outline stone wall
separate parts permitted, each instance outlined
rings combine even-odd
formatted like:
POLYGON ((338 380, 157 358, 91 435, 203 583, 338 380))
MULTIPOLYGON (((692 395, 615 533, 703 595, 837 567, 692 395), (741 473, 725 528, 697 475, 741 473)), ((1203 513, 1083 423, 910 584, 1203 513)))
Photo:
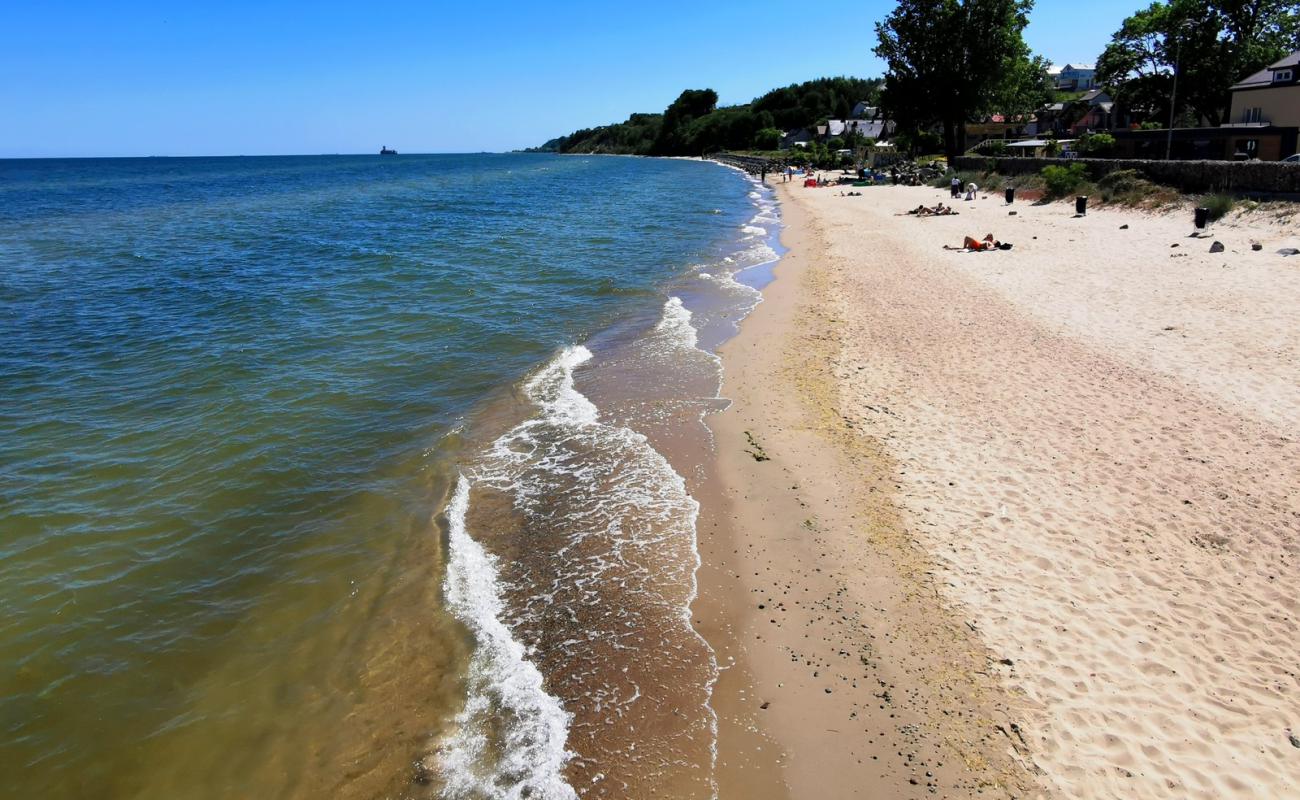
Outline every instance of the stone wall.
POLYGON ((707 157, 720 163, 739 168, 752 175, 759 175, 764 172, 775 173, 782 171, 784 164, 773 159, 753 156, 744 156, 727 153, 717 153, 707 157))
POLYGON ((1044 166, 1077 163, 1086 165, 1089 177, 1096 180, 1111 172, 1122 170, 1136 170, 1152 181, 1190 192, 1226 192, 1246 194, 1300 195, 1300 164, 1258 161, 1181 161, 1102 159, 999 158, 977 156, 962 156, 954 160, 956 168, 963 171, 993 171, 1006 175, 1037 174, 1044 166))

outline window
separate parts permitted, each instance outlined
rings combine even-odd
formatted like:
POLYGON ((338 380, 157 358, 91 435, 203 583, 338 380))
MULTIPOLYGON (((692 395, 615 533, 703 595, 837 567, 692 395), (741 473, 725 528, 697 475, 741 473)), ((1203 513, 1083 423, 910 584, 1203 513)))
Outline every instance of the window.
POLYGON ((1241 122, 1246 123, 1258 123, 1262 121, 1262 107, 1255 107, 1252 108, 1243 109, 1241 122))
POLYGON ((1293 78, 1293 69, 1284 69, 1275 71, 1273 77, 1273 82, 1277 83, 1284 82, 1290 82, 1293 78))

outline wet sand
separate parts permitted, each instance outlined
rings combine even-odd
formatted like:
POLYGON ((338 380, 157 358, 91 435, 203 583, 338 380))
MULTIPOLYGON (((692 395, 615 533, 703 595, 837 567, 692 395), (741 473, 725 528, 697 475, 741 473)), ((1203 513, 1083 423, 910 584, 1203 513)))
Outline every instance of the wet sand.
POLYGON ((1288 796, 1300 790, 1299 703, 1300 455, 1294 432, 1300 428, 1300 261, 1274 252, 1297 243, 1294 221, 1248 216, 1215 225, 1210 239, 1190 238, 1190 215, 1097 210, 1077 219, 1066 204, 1004 206, 1000 197, 961 204, 961 217, 917 219, 893 214, 946 196, 930 188, 877 188, 855 198, 779 184, 789 252, 740 335, 722 348, 729 410, 710 419, 718 451, 713 478, 700 494, 700 589, 695 622, 718 653, 719 787, 721 797, 1288 796), (1016 244, 1011 252, 964 255, 940 247, 989 232, 1016 244))

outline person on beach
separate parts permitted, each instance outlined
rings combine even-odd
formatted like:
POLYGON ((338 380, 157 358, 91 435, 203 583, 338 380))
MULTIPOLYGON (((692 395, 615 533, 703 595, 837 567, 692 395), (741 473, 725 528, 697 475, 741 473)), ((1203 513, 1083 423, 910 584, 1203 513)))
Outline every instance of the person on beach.
POLYGON ((961 179, 957 176, 953 176, 951 183, 951 197, 954 199, 960 199, 961 193, 961 179))
POLYGON ((979 187, 972 182, 967 184, 967 192, 965 198, 968 201, 976 200, 979 187))
POLYGON ((959 247, 944 245, 944 249, 969 252, 982 252, 994 250, 1009 250, 1013 246, 1009 243, 1003 243, 995 239, 993 234, 989 233, 982 240, 978 240, 968 235, 964 239, 963 245, 959 247))
POLYGON ((914 209, 896 215, 935 216, 955 215, 958 214, 952 207, 946 206, 940 202, 933 208, 921 205, 914 209))

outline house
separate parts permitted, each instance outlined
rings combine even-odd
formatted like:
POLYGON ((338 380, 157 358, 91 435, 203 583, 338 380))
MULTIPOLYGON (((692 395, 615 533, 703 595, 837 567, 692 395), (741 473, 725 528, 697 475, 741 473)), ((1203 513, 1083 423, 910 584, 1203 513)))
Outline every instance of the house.
POLYGON ((966 126, 966 141, 967 149, 971 150, 986 140, 1010 140, 1030 135, 1029 129, 1030 119, 1017 117, 1011 118, 1001 114, 993 114, 984 121, 980 122, 968 122, 966 126))
POLYGON ((1115 112, 1115 103, 1109 94, 1100 89, 1092 89, 1079 98, 1076 102, 1086 107, 1084 115, 1072 124, 1069 129, 1072 134, 1078 134, 1090 131, 1104 131, 1125 127, 1115 112))
MULTIPOLYGON (((886 138, 895 131, 895 123, 887 120, 869 119, 852 119, 850 120, 828 120, 825 135, 829 137, 838 137, 842 138, 852 133, 864 138, 879 139, 886 138)), ((822 131, 823 126, 819 126, 817 130, 822 131)))
POLYGON ((780 150, 789 150, 796 147, 802 148, 807 146, 809 142, 813 141, 815 137, 813 132, 806 128, 799 128, 786 132, 783 136, 779 146, 780 150))
POLYGON ((1064 91, 1084 91, 1096 88, 1095 71, 1095 64, 1079 62, 1075 62, 1060 66, 1052 65, 1047 69, 1047 73, 1052 79, 1057 89, 1064 91))
POLYGON ((855 104, 851 111, 850 116, 855 119, 874 119, 878 114, 879 108, 869 104, 869 101, 863 100, 855 104))
POLYGON ((1282 128, 1261 124, 1252 124, 1248 126, 1233 126, 1186 128, 1142 130, 1118 130, 1111 132, 1116 141, 1112 156, 1118 158, 1141 159, 1165 159, 1167 153, 1174 160, 1239 160, 1253 158, 1265 160, 1276 160, 1296 151, 1297 127, 1282 128))
POLYGON ((1220 127, 1233 129, 1233 153, 1264 160, 1279 160, 1297 152, 1297 132, 1300 128, 1300 51, 1296 51, 1230 87, 1232 94, 1229 120, 1220 127))
POLYGON ((1241 124, 1262 123, 1285 127, 1300 126, 1300 51, 1297 51, 1231 86, 1232 97, 1229 124, 1241 124))

